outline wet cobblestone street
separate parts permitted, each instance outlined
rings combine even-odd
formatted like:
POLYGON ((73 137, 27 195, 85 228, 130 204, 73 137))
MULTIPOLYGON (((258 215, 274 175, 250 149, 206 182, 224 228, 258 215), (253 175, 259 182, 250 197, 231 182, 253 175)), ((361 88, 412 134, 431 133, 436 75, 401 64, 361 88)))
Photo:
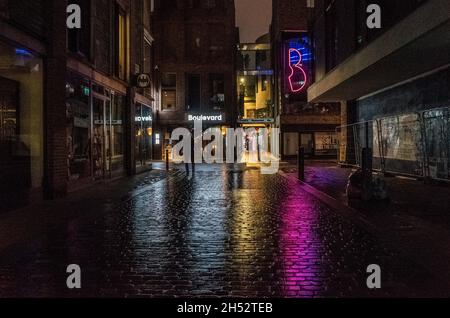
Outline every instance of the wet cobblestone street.
POLYGON ((74 219, 28 242, 16 245, 0 255, 0 297, 41 297, 206 297, 225 296, 248 297, 324 297, 449 296, 448 292, 439 280, 439 273, 431 273, 386 246, 373 235, 301 189, 298 183, 281 175, 261 175, 258 170, 246 170, 231 166, 200 166, 194 174, 175 173, 139 191, 140 185, 136 186, 137 194, 131 198, 124 199, 120 205, 74 219), (66 267, 70 264, 79 264, 82 270, 82 289, 74 292, 66 288, 66 267), (368 290, 366 269, 369 264, 379 264, 382 269, 382 289, 375 291, 368 290))

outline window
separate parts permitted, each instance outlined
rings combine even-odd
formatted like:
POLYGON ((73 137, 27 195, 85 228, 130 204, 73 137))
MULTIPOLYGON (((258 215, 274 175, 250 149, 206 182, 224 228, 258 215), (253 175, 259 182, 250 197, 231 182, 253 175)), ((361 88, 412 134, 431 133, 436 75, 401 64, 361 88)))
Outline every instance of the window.
POLYGON ((71 2, 80 6, 82 15, 81 20, 81 29, 67 29, 67 47, 70 52, 74 53, 79 54, 88 58, 90 57, 90 1, 88 0, 77 0, 71 2))
POLYGON ((268 80, 266 75, 262 75, 261 80, 261 88, 262 86, 261 90, 264 92, 267 91, 268 85, 268 80))
POLYGON ((271 70, 270 50, 262 49, 256 50, 239 50, 238 60, 239 70, 247 71, 262 70, 271 70))
POLYGON ((162 98, 161 102, 162 110, 174 110, 176 107, 176 101, 177 97, 176 92, 176 86, 177 78, 176 74, 166 73, 162 75, 161 85, 162 87, 162 98))
POLYGON ((210 108, 214 109, 215 110, 220 110, 224 109, 225 105, 225 86, 224 75, 222 74, 211 74, 209 79, 210 101, 210 108))
POLYGON ((82 179, 91 176, 90 155, 90 143, 89 138, 91 117, 90 116, 90 83, 88 79, 79 76, 72 73, 67 74, 66 93, 66 123, 68 156, 69 172, 69 180, 82 179))
POLYGON ((196 74, 187 74, 186 79, 186 89, 187 110, 200 110, 201 108, 201 90, 200 75, 196 74))
POLYGON ((318 155, 336 155, 338 147, 338 137, 336 133, 337 132, 316 132, 315 135, 315 154, 318 155))
POLYGON ((152 147, 153 129, 152 125, 153 115, 152 108, 146 105, 136 103, 135 126, 135 153, 136 165, 137 167, 144 166, 150 163, 150 161, 152 158, 152 147))
POLYGON ((127 19, 125 11, 118 5, 116 5, 116 31, 117 29, 116 36, 116 65, 115 74, 119 79, 125 80, 127 76, 127 60, 128 62, 127 50, 128 34, 127 19))
POLYGON ((200 0, 190 0, 189 7, 192 8, 200 8, 200 0))
POLYGON ((177 8, 177 1, 175 0, 163 0, 159 2, 162 10, 166 11, 170 11, 178 9, 177 8))
POLYGON ((203 36, 204 30, 204 26, 197 24, 193 25, 187 25, 186 27, 185 48, 185 52, 187 59, 191 61, 196 62, 201 59, 201 57, 205 54, 204 49, 205 51, 205 45, 206 43, 203 36))
MULTIPOLYGON (((144 61, 144 65, 143 69, 144 73, 149 74, 152 76, 152 82, 154 79, 153 80, 152 69, 152 63, 153 55, 151 43, 145 39, 144 44, 144 58, 143 56, 144 61)), ((145 96, 149 98, 151 98, 152 92, 151 93, 151 88, 147 88, 143 90, 145 96)))
POLYGON ((337 7, 334 1, 327 9, 325 14, 326 20, 326 32, 327 36, 326 41, 327 41, 326 48, 326 66, 327 72, 331 70, 336 66, 338 62, 339 42, 339 30, 337 22, 338 20, 337 11, 337 7))
POLYGON ((209 9, 215 8, 216 6, 216 0, 207 0, 206 3, 206 7, 209 9))
POLYGON ((315 6, 315 0, 307 0, 307 8, 314 8, 315 6))
MULTIPOLYGON (((43 133, 44 129, 42 121, 43 115, 43 100, 44 84, 43 61, 28 50, 10 46, 0 42, 0 64, 4 67, 0 67, 0 202, 1 210, 15 208, 15 204, 21 205, 25 201, 20 194, 22 190, 26 191, 31 188, 38 188, 42 186, 43 168, 43 133)), ((61 146, 64 148, 66 140, 61 140, 61 146)))
POLYGON ((252 76, 240 76, 238 79, 238 97, 239 113, 242 118, 270 118, 273 116, 272 111, 272 91, 271 87, 272 81, 272 76, 267 75, 265 76, 252 76))

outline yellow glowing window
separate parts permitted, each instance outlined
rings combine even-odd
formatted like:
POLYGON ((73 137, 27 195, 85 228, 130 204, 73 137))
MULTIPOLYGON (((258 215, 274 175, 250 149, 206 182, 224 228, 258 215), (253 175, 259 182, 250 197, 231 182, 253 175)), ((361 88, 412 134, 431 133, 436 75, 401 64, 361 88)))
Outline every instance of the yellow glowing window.
POLYGON ((118 35, 117 44, 118 55, 117 66, 117 76, 122 79, 125 79, 126 75, 127 59, 127 26, 126 15, 121 9, 118 14, 118 18, 117 23, 118 30, 117 35, 118 35))

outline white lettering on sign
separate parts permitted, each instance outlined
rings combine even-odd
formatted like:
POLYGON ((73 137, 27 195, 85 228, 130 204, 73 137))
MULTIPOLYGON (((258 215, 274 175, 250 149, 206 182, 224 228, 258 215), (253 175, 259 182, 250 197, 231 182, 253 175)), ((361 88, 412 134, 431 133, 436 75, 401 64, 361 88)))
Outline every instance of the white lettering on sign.
POLYGON ((212 116, 202 115, 189 115, 188 117, 188 121, 223 121, 223 115, 216 115, 212 116))
POLYGON ((150 122, 152 121, 152 117, 150 116, 136 116, 135 119, 136 122, 150 122))

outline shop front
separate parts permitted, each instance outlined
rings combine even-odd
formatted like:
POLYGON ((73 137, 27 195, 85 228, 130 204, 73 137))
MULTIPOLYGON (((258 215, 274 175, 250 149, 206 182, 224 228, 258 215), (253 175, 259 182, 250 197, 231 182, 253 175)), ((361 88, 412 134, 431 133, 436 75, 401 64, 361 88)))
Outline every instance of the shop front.
POLYGON ((75 188, 91 181, 109 179, 124 175, 125 136, 124 125, 125 104, 126 100, 124 95, 101 85, 93 82, 88 78, 70 71, 67 76, 66 91, 67 139, 68 167, 68 176, 70 187, 75 188))
POLYGON ((124 120, 126 97, 122 95, 99 85, 93 84, 93 105, 92 109, 93 119, 93 173, 94 179, 110 179, 124 175, 125 155, 125 141, 124 120))
POLYGON ((153 139, 154 135, 153 130, 153 112, 152 107, 139 102, 135 104, 136 110, 134 124, 135 122, 135 153, 136 167, 137 171, 141 171, 151 169, 151 163, 153 159, 153 139))
POLYGON ((32 194, 41 195, 41 191, 44 171, 43 161, 43 60, 38 56, 27 49, 0 42, 0 207, 0 212, 14 208, 19 204, 26 204, 32 194))
POLYGON ((334 157, 337 155, 338 147, 338 134, 334 131, 316 131, 312 132, 304 130, 306 131, 284 131, 282 134, 283 144, 283 157, 287 159, 296 157, 300 147, 304 149, 305 153, 308 157, 334 157))

